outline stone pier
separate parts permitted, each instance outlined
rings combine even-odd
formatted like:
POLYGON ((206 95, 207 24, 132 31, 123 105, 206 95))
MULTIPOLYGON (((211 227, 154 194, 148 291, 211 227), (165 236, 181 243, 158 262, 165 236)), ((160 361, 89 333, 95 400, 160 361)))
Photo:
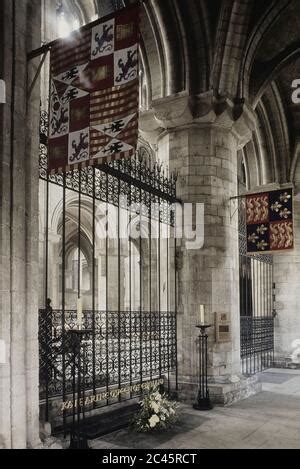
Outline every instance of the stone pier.
POLYGON ((17 2, 9 0, 2 0, 0 8, 0 27, 1 43, 5 45, 5 50, 12 50, 13 54, 2 53, 0 60, 0 73, 6 84, 7 91, 6 104, 0 104, 0 249, 1 268, 0 283, 0 339, 6 352, 0 363, 0 448, 20 448, 37 446, 39 439, 38 355, 38 292, 36 288, 38 277, 38 188, 39 109, 40 89, 36 87, 27 101, 27 92, 38 67, 39 58, 27 65, 27 52, 40 46, 40 2, 36 0, 17 2))
POLYGON ((237 161, 237 150, 251 134, 252 117, 250 112, 235 122, 229 109, 217 116, 212 105, 201 118, 195 118, 192 114, 188 98, 185 94, 157 101, 153 106, 153 110, 144 115, 144 134, 157 145, 159 157, 170 165, 170 170, 178 172, 177 195, 183 203, 204 204, 204 220, 193 220, 194 227, 204 222, 204 243, 191 242, 187 239, 177 240, 178 300, 178 335, 179 397, 184 400, 192 400, 196 398, 198 383, 198 352, 197 341, 198 331, 196 327, 200 304, 205 304, 205 322, 212 325, 209 331, 209 374, 210 392, 213 400, 222 404, 228 404, 261 390, 256 378, 246 379, 240 373, 240 326, 239 293, 237 286, 239 282, 238 217, 236 200, 232 199, 238 194, 237 161), (217 344, 215 322, 216 313, 225 313, 230 323, 231 337, 227 343, 217 344))

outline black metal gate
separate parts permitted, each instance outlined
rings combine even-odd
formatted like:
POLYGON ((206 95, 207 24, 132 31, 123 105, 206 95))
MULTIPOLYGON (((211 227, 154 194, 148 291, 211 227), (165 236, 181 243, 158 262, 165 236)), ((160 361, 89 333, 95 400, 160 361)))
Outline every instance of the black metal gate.
POLYGON ((274 359, 274 318, 275 314, 274 307, 273 259, 272 255, 264 254, 252 256, 247 255, 246 240, 245 203, 245 198, 239 198, 239 260, 240 296, 240 341, 242 373, 246 375, 251 375, 261 371, 272 366, 274 359))
POLYGON ((47 175, 47 113, 42 113, 40 148, 41 239, 40 243, 43 256, 41 263, 41 292, 39 318, 40 371, 40 399, 46 421, 61 415, 64 425, 72 410, 70 403, 76 378, 72 360, 72 351, 68 345, 69 331, 78 328, 87 329, 91 332, 83 341, 85 358, 84 387, 85 396, 91 398, 85 410, 90 410, 130 399, 140 395, 152 385, 163 384, 166 392, 177 386, 177 340, 176 307, 177 285, 175 269, 176 241, 174 237, 176 190, 176 177, 165 174, 161 166, 155 162, 150 149, 145 146, 141 147, 136 157, 59 175, 47 175), (113 226, 114 237, 109 234, 109 215, 112 211, 115 215, 113 226), (124 226, 127 236, 122 237, 124 226))

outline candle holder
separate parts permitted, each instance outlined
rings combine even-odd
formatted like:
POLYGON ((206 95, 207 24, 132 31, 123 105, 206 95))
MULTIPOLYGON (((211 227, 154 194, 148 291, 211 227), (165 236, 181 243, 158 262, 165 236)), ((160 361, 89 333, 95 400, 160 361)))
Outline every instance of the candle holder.
POLYGON ((73 395, 72 426, 70 436, 70 442, 69 449, 89 449, 85 426, 85 377, 86 357, 85 348, 82 344, 82 339, 93 331, 90 329, 73 329, 68 331, 70 348, 71 348, 73 356, 73 367, 72 371, 73 377, 72 393, 73 395), (76 380, 76 368, 77 370, 77 383, 76 380))
POLYGON ((211 325, 205 324, 195 325, 200 330, 199 339, 199 387, 198 391, 197 402, 193 406, 194 409, 199 410, 209 410, 213 408, 209 395, 208 382, 208 373, 207 375, 208 367, 208 359, 207 346, 208 336, 205 330, 212 326, 211 325))

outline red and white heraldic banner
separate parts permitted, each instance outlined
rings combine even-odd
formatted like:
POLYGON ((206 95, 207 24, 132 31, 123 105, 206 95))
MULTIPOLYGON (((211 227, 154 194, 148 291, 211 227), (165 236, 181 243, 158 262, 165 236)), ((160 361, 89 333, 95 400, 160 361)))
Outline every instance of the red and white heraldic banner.
POLYGON ((101 164, 116 159, 133 155, 136 149, 138 134, 139 85, 138 60, 139 32, 139 6, 133 6, 96 21, 72 33, 69 37, 55 41, 51 47, 50 64, 50 104, 48 154, 48 169, 50 173, 59 173, 88 166, 101 164))

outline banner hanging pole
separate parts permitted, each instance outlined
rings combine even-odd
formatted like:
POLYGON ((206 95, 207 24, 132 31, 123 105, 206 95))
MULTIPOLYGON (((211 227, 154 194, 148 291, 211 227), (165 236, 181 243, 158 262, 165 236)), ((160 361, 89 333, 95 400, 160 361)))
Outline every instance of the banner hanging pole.
POLYGON ((228 198, 230 199, 228 200, 234 200, 242 198, 245 198, 247 194, 243 194, 245 195, 240 195, 228 198))
POLYGON ((35 85, 39 77, 43 66, 45 62, 47 56, 50 49, 48 49, 44 54, 41 60, 35 75, 31 84, 28 91, 27 96, 27 102, 28 102, 30 98, 35 85))
POLYGON ((45 44, 39 48, 32 51, 27 54, 27 62, 28 62, 44 54, 47 54, 50 50, 55 41, 53 41, 46 44, 45 44))

